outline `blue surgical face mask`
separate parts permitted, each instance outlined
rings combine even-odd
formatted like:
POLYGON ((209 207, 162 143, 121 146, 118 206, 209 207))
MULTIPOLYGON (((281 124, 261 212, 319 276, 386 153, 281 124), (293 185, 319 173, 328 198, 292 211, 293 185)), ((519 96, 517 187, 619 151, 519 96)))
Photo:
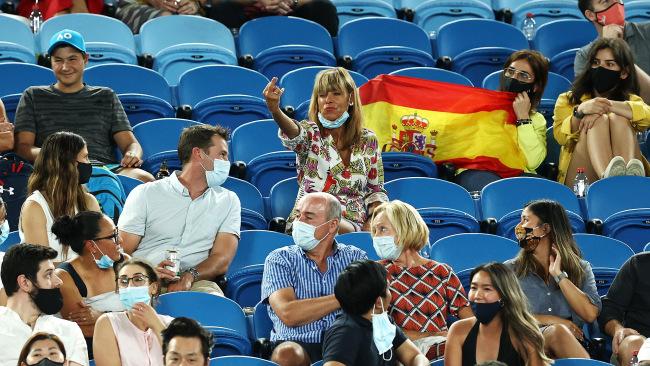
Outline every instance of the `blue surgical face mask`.
POLYGON ((3 223, 0 227, 0 244, 4 243, 8 237, 10 230, 9 223, 7 219, 5 219, 3 223))
POLYGON ((106 269, 113 268, 114 262, 110 257, 103 253, 97 244, 93 241, 94 244, 99 251, 102 255, 99 259, 95 259, 93 253, 93 257, 95 262, 100 269, 106 269))
POLYGON ((340 117, 333 121, 331 121, 325 118, 319 111, 318 116, 319 121, 324 128, 329 129, 333 129, 337 128, 341 126, 349 119, 349 115, 348 111, 344 111, 344 112, 340 117))
POLYGON ((396 326, 390 322, 387 312, 383 309, 383 300, 382 303, 381 314, 371 314, 372 322, 372 326, 373 340, 379 354, 383 357, 386 362, 392 359, 392 349, 393 341, 396 335, 396 326), (386 359, 383 355, 390 350, 391 352, 390 356, 386 359))
POLYGON ((305 251, 310 251, 316 247, 327 235, 320 239, 315 238, 315 230, 319 227, 329 222, 330 220, 316 227, 312 225, 297 220, 293 222, 292 232, 292 236, 295 244, 305 251))
POLYGON ((373 246, 378 256, 382 259, 392 260, 396 260, 401 254, 402 248, 397 245, 394 240, 394 237, 390 236, 382 236, 380 237, 373 237, 373 246))
POLYGON ((492 320, 501 309, 503 307, 503 303, 499 300, 491 303, 479 303, 470 301, 470 306, 476 317, 479 322, 483 324, 489 324, 492 320))
POLYGON ((119 291, 119 297, 121 302, 127 310, 131 310, 135 304, 140 302, 148 304, 150 303, 151 297, 149 293, 149 286, 130 286, 132 287, 120 288, 119 291))
MULTIPOLYGON (((208 187, 215 188, 221 186, 226 180, 229 174, 230 168, 230 161, 226 160, 218 159, 214 159, 213 170, 209 171, 201 164, 205 171, 206 179, 208 187)), ((209 158, 205 153, 204 155, 209 158)))

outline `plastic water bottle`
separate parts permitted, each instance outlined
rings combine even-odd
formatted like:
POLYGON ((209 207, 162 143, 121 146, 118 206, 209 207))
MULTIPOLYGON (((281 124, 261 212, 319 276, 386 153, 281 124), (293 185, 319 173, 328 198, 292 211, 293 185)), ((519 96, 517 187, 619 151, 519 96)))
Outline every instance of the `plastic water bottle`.
POLYGON ((39 31, 43 21, 43 17, 42 12, 41 12, 39 7, 38 0, 36 0, 34 4, 31 12, 29 16, 29 21, 31 30, 35 34, 39 31))
POLYGON ((577 174, 574 181, 573 190, 576 196, 579 197, 584 197, 586 193, 588 185, 589 185, 588 180, 584 172, 584 168, 577 168, 577 174))
POLYGON ((155 180, 159 180, 169 176, 170 174, 166 160, 163 160, 163 161, 155 178, 157 179, 155 180))
POLYGON ((532 41, 534 36, 535 32, 536 23, 534 19, 534 15, 531 13, 527 13, 525 18, 523 22, 522 31, 528 40, 528 41, 532 41))
POLYGON ((634 351, 633 354, 632 358, 630 359, 629 366, 635 366, 639 365, 638 355, 638 351, 634 351))

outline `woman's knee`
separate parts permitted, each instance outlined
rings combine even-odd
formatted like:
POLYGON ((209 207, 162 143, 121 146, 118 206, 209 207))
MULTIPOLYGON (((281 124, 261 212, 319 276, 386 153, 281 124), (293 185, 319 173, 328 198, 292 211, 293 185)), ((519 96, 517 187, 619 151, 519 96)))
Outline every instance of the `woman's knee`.
POLYGON ((545 339, 551 344, 564 343, 571 340, 575 341, 576 340, 574 336, 569 328, 563 324, 554 324, 549 326, 544 332, 545 339))

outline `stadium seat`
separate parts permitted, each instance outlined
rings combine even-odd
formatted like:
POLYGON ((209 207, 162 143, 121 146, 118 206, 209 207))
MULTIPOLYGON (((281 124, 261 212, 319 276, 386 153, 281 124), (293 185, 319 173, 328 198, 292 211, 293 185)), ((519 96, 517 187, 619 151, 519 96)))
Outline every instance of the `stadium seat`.
POLYGON ((18 231, 13 231, 11 232, 10 232, 6 240, 2 243, 0 243, 0 252, 6 252, 10 248, 15 245, 19 243, 20 243, 20 239, 18 231))
POLYGON ((481 206, 484 219, 488 221, 489 231, 494 234, 515 240, 514 228, 521 220, 521 213, 525 204, 535 199, 551 199, 560 203, 566 210, 574 233, 579 232, 585 232, 585 226, 578 200, 572 191, 567 187, 559 183, 545 179, 528 177, 517 177, 498 180, 485 186, 481 192, 481 206))
POLYGON ((184 109, 189 108, 193 120, 214 125, 218 124, 232 130, 245 122, 272 117, 261 94, 269 81, 266 77, 255 71, 238 66, 226 65, 208 65, 189 70, 181 75, 177 89, 179 103, 184 109))
MULTIPOLYGON (((444 358, 442 358, 437 360, 431 361, 430 366, 444 366, 444 358)), ((468 289, 465 290, 468 291, 468 289)))
POLYGON ((341 27, 338 37, 338 53, 346 67, 354 70, 370 78, 408 67, 433 66, 432 50, 428 34, 416 25, 405 21, 387 18, 369 17, 351 21, 341 27))
POLYGON ((436 165, 430 158, 417 154, 405 152, 382 152, 382 157, 384 173, 384 181, 387 182, 400 178, 415 177, 422 177, 437 178, 438 174, 436 165))
POLYGON ((603 366, 612 365, 609 363, 591 359, 571 358, 567 358, 563 359, 558 359, 554 361, 554 366, 603 366))
POLYGON ((293 240, 291 236, 275 232, 262 230, 250 230, 246 231, 242 230, 237 252, 230 265, 227 273, 228 283, 226 291, 226 296, 239 304, 243 307, 253 307, 260 301, 261 293, 261 285, 264 267, 264 262, 269 253, 276 249, 293 244, 293 240))
POLYGON ((247 356, 223 356, 210 359, 209 366, 274 366, 278 366, 277 363, 259 358, 247 356))
MULTIPOLYGON (((279 80, 279 85, 285 89, 281 98, 281 106, 288 115, 298 120, 306 119, 308 112, 316 75, 321 71, 331 68, 326 66, 311 66, 294 70, 287 73, 279 80)), ((367 82, 368 78, 354 71, 349 71, 350 74, 358 88, 367 82)))
POLYGON ((373 246, 372 238, 369 232, 361 231, 363 232, 353 232, 342 234, 337 235, 335 238, 336 241, 343 244, 352 245, 366 252, 368 259, 373 260, 377 260, 381 259, 377 254, 373 246))
POLYGON ((143 184, 143 182, 137 179, 129 177, 124 175, 118 174, 117 176, 124 190, 125 195, 128 196, 131 191, 136 187, 141 184, 143 184))
POLYGON ((252 350, 248 335, 248 325, 243 311, 237 303, 227 298, 205 293, 185 291, 187 292, 173 292, 160 295, 156 309, 159 314, 175 317, 187 317, 192 318, 211 331, 216 336, 215 348, 212 352, 220 356, 236 354, 243 355, 250 355, 252 350))
POLYGON ((541 175, 553 181, 557 181, 558 170, 559 162, 559 158, 561 147, 555 139, 553 135, 553 126, 548 127, 546 132, 547 152, 546 156, 542 164, 538 167, 537 172, 541 175))
POLYGON ((568 19, 579 20, 583 20, 584 18, 575 1, 559 0, 535 0, 528 1, 513 10, 513 15, 512 24, 520 30, 523 25, 523 21, 526 17, 527 13, 533 13, 537 28, 551 21, 568 19))
MULTIPOLYGON (((541 25, 536 31, 532 44, 533 48, 539 51, 550 59, 551 71, 561 75, 571 81, 574 79, 574 60, 577 49, 591 42, 598 36, 593 24, 585 20, 581 16, 580 20, 573 19, 557 20, 541 25)), ((571 5, 577 10, 575 3, 571 5)))
POLYGON ((519 249, 518 244, 514 241, 501 237, 493 235, 481 233, 469 233, 452 235, 438 240, 432 245, 430 253, 430 259, 450 265, 463 284, 465 291, 469 291, 470 277, 471 271, 478 265, 493 261, 502 262, 508 259, 515 257, 519 249))
POLYGON ((299 189, 298 184, 295 177, 291 177, 278 182, 271 188, 269 196, 269 220, 275 218, 283 218, 286 220, 290 214, 294 206, 299 189))
POLYGON ((410 68, 405 68, 391 72, 390 75, 395 75, 413 77, 427 80, 445 82, 469 86, 474 86, 471 81, 462 75, 448 70, 430 67, 414 67, 410 68))
POLYGON ((599 235, 587 234, 574 234, 574 237, 582 253, 584 259, 590 263, 592 267, 592 272, 594 273, 596 285, 599 295, 602 296, 606 294, 620 268, 635 252, 626 244, 618 240, 599 235))
POLYGON ((185 119, 171 118, 161 118, 140 123, 133 128, 133 133, 142 147, 143 151, 142 159, 146 161, 146 159, 156 153, 166 151, 175 150, 178 145, 178 140, 184 128, 200 124, 201 123, 185 119))
POLYGON ((326 29, 317 23, 305 19, 288 16, 268 16, 247 21, 240 29, 238 43, 242 63, 253 68, 269 78, 274 77, 280 78, 289 71, 306 66, 336 66, 332 40, 326 29))
POLYGON ((440 179, 430 178, 410 177, 412 178, 401 178, 387 182, 384 186, 391 200, 397 199, 410 204, 416 208, 429 228, 430 232, 429 236, 430 244, 443 237, 458 233, 479 232, 479 224, 475 217, 475 208, 472 198, 466 190, 455 184, 440 179))
POLYGON ((6 16, 0 16, 0 34, 2 34, 2 38, 0 41, 0 62, 22 62, 34 64, 36 62, 35 53, 35 42, 33 34, 29 26, 19 20, 6 16))
POLYGON ((87 69, 84 74, 84 80, 88 85, 109 87, 116 92, 132 126, 145 121, 158 118, 168 118, 175 117, 176 112, 172 105, 173 101, 171 89, 168 83, 161 75, 154 71, 140 66, 124 64, 101 64, 87 69))
POLYGON ((486 19, 461 19, 443 25, 439 30, 437 38, 437 49, 440 56, 438 63, 442 66, 465 76, 475 85, 480 85, 485 77, 492 72, 501 70, 505 61, 514 51, 528 48, 528 41, 520 30, 508 24, 486 19), (475 37, 479 33, 482 37, 475 37))
POLYGON ((406 12, 407 16, 412 17, 414 23, 424 29, 427 33, 436 32, 442 25, 454 20, 471 18, 490 19, 494 19, 494 13, 491 7, 483 1, 476 0, 402 0, 402 7, 407 9, 406 12))
POLYGON ((36 37, 41 55, 47 54, 51 37, 61 29, 70 29, 79 32, 84 38, 87 52, 89 56, 88 66, 106 63, 123 63, 137 65, 135 40, 133 34, 126 24, 114 18, 102 15, 85 13, 74 13, 61 15, 51 18, 44 22, 36 37))
POLYGON ((266 119, 246 123, 241 125, 234 130, 231 135, 231 143, 232 147, 230 153, 232 161, 242 161, 246 164, 256 157, 269 152, 282 151, 286 150, 277 136, 279 128, 276 122, 271 119, 266 119))
POLYGON ((278 151, 264 154, 252 159, 248 164, 246 170, 246 179, 259 189, 263 196, 268 196, 273 185, 278 182, 285 179, 296 176, 296 154, 292 151, 278 151))
POLYGON ((261 194, 257 188, 248 182, 229 176, 222 186, 223 187, 235 193, 239 198, 241 206, 241 230, 264 230, 269 226, 264 216, 264 202, 261 194))
POLYGON ((650 251, 650 242, 648 242, 644 247, 644 251, 646 252, 650 251))
POLYGON ((255 306, 253 314, 252 332, 252 336, 254 340, 263 338, 270 339, 270 334, 273 328, 273 324, 268 314, 267 304, 263 302, 258 302, 255 306))
POLYGON ((622 241, 628 245, 636 252, 640 252, 650 236, 650 185, 650 178, 630 176, 621 176, 598 180, 591 184, 587 192, 586 201, 588 217, 594 233, 608 236, 622 241))
MULTIPOLYGON (((0 73, 3 79, 0 85, 0 97, 4 103, 6 112, 10 121, 14 121, 15 113, 21 96, 24 90, 31 86, 44 85, 48 85, 53 84, 56 80, 51 70, 41 66, 20 62, 4 62, 0 61, 0 73)), ((3 47, 0 41, 0 53, 4 54, 3 47)), ((4 17, 0 17, 0 24, 4 17)))
POLYGON ((393 6, 392 0, 332 0, 336 8, 339 21, 339 28, 343 25, 352 20, 363 17, 380 17, 397 18, 396 12, 393 6))
POLYGON ((646 1, 629 1, 625 3, 625 17, 627 22, 644 23, 650 21, 650 2, 646 1))
POLYGON ((153 18, 142 25, 140 32, 141 49, 147 63, 152 65, 154 70, 158 71, 172 86, 177 85, 180 77, 184 72, 196 67, 211 64, 218 64, 237 65, 237 60, 234 39, 230 30, 219 22, 199 16, 180 15, 153 18))

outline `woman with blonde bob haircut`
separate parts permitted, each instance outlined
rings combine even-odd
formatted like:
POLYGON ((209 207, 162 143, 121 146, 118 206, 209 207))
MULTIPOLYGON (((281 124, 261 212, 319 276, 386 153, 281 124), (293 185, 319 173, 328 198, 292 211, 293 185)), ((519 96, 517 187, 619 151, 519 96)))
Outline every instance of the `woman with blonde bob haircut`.
POLYGON ((429 230, 422 218, 414 207, 397 199, 377 206, 373 215, 371 229, 374 247, 388 273, 388 281, 391 294, 391 304, 388 310, 395 322, 414 343, 432 360, 443 357, 447 332, 446 319, 448 315, 464 318, 472 316, 465 292, 460 281, 450 266, 421 256, 419 252, 429 242, 429 230))
MULTIPOLYGON (((368 219, 377 205, 388 200, 384 187, 383 167, 376 135, 370 130, 363 127, 363 118, 359 94, 356 86, 348 71, 343 68, 338 67, 321 71, 316 76, 307 120, 295 121, 282 112, 279 105, 284 89, 277 86, 277 78, 273 78, 263 91, 267 106, 279 128, 279 136, 284 146, 296 152, 299 189, 296 202, 307 193, 316 192, 330 193, 338 199, 344 208, 343 217, 339 229, 339 233, 367 230, 369 223, 368 219)), ((295 206, 287 221, 287 231, 292 230, 292 224, 297 214, 295 206)))

